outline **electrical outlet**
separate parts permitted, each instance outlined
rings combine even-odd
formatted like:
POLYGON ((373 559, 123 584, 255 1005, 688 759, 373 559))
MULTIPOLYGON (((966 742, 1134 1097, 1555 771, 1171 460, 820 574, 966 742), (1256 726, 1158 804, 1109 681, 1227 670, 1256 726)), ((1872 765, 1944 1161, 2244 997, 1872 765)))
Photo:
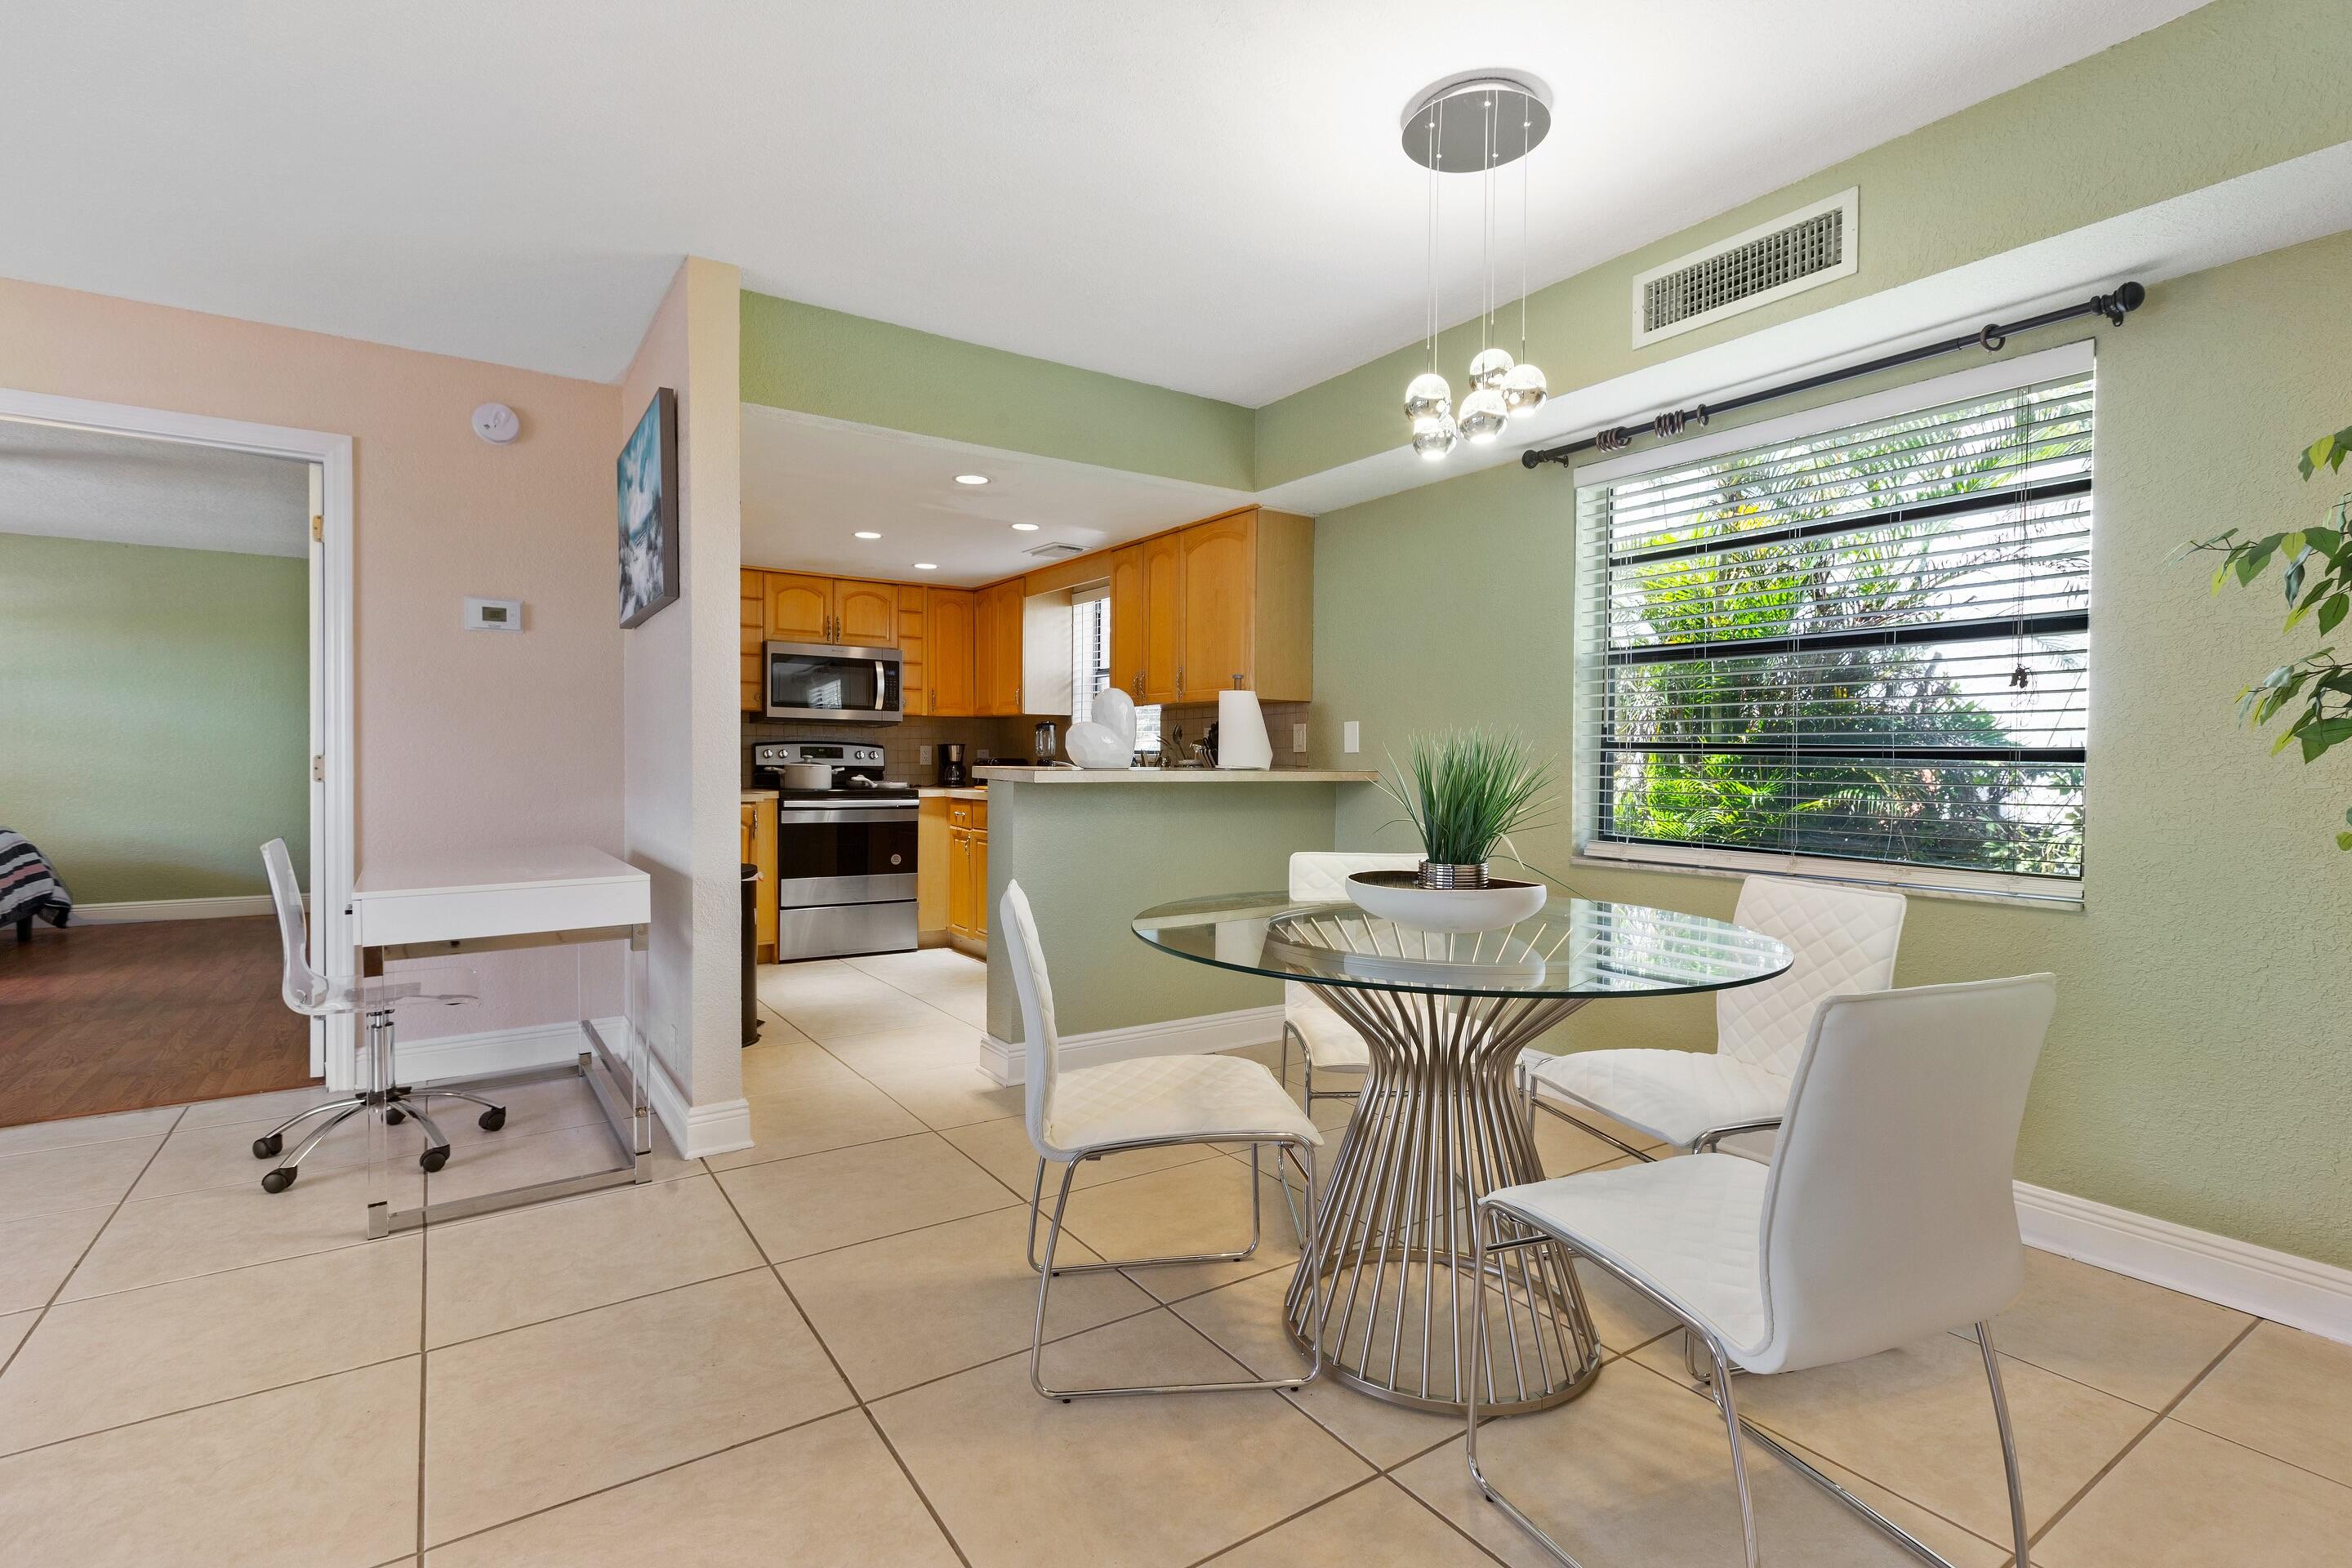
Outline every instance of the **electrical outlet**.
POLYGON ((1348 754, 1357 754, 1360 749, 1360 721, 1349 721, 1343 722, 1343 752, 1348 754))
POLYGON ((925 767, 932 766, 933 759, 933 747, 928 744, 919 746, 919 765, 925 767))
POLYGON ((1308 748, 1308 726, 1305 723, 1294 723, 1291 727, 1291 750, 1296 753, 1304 753, 1308 748))

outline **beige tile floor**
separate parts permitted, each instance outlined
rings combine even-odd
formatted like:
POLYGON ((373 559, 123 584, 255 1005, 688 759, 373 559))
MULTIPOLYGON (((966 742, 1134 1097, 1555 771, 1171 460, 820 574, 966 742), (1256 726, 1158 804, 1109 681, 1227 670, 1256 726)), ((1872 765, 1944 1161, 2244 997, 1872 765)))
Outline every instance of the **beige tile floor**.
MULTIPOLYGON (((259 1193, 247 1144, 302 1092, 0 1131, 0 1556, 62 1567, 237 1563, 247 1568, 597 1568, 603 1564, 1109 1565, 1538 1564, 1543 1561, 1466 1479, 1458 1426, 1318 1383, 1302 1393, 1049 1404, 1029 1391, 1024 1357, 1035 1283, 1022 1259, 1030 1163, 1018 1096, 970 1067, 985 986, 971 960, 928 952, 762 971, 767 1037, 743 1058, 759 1147, 706 1162, 664 1157, 656 1182, 373 1244, 361 1240, 356 1140, 276 1198, 259 1193)), ((2026 1294, 1998 1324, 2042 1568, 2346 1562, 2352 1512, 2352 1349, 2054 1257, 2030 1253, 2026 1294)), ((1490 1428, 1492 1471, 1591 1564, 1735 1564, 1738 1537, 1719 1423, 1683 1377, 1677 1341, 1662 1314, 1602 1279, 1586 1281, 1610 1363, 1583 1401, 1490 1428)), ((1948 1334, 1848 1366, 1742 1383, 1748 1412, 1966 1568, 2007 1562, 1999 1460, 1972 1344, 1948 1334)), ((1277 1316, 1295 1247, 1271 1184, 1265 1247, 1246 1264, 1071 1278, 1054 1293, 1049 1374, 1076 1379, 1269 1375, 1297 1363, 1277 1316)), ((1068 1251, 1079 1259, 1210 1243, 1246 1223, 1247 1173, 1232 1155, 1180 1152, 1090 1167, 1070 1203, 1068 1251)), ((1908 1561, 1760 1452, 1750 1457, 1768 1562, 1890 1565, 1908 1561)), ((561 1168, 590 1113, 554 1087, 519 1099, 508 1134, 467 1136, 446 1185, 561 1168)), ((1554 1174, 1609 1163, 1617 1152, 1546 1118, 1539 1142, 1554 1174)))

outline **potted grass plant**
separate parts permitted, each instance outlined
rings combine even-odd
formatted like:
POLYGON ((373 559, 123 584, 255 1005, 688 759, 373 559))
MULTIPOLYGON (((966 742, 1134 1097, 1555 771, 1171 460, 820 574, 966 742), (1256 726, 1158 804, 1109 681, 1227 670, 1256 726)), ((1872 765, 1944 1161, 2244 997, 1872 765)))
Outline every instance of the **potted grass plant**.
POLYGON ((1399 767, 1392 757, 1380 786, 1397 801, 1422 841, 1423 858, 1417 872, 1362 872, 1349 878, 1349 897, 1367 911, 1404 924, 1438 931, 1469 931, 1502 929, 1540 911, 1548 896, 1542 884, 1496 879, 1489 866, 1497 845, 1507 847, 1510 834, 1541 824, 1550 805, 1554 769, 1518 735, 1473 729, 1414 736, 1410 744, 1410 767, 1399 767))

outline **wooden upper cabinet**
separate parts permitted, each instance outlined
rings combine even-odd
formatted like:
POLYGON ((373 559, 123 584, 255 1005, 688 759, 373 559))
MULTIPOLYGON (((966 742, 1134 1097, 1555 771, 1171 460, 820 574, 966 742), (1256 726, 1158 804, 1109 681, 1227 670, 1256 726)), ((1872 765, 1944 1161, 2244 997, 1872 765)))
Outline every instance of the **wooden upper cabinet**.
POLYGON ((802 643, 829 642, 834 611, 834 579, 818 575, 771 571, 765 573, 765 637, 771 640, 802 643))
POLYGON ((1182 606, 1178 700, 1188 702, 1214 702, 1219 691, 1247 687, 1251 671, 1251 634, 1255 602, 1255 511, 1245 510, 1187 527, 1177 534, 1181 559, 1182 606))
POLYGON ((1017 715, 1023 712, 1023 623, 1025 595, 1024 581, 1017 578, 977 591, 975 611, 974 659, 978 712, 987 715, 1017 715))
POLYGON ((898 584, 885 582, 837 579, 833 585, 834 642, 855 647, 897 647, 898 584))
POLYGON ((765 594, 764 573, 747 568, 740 573, 739 653, 740 657, 740 708, 748 713, 764 710, 764 687, 765 594))
POLYGON ((895 584, 897 642, 901 657, 901 710, 908 718, 929 714, 929 634, 925 588, 916 584, 895 584))
POLYGON ((1109 559, 1109 682, 1140 701, 1143 689, 1146 637, 1143 546, 1138 543, 1112 551, 1109 559))
POLYGON ((974 665, 975 637, 975 595, 971 590, 931 588, 927 592, 926 660, 929 693, 929 710, 934 716, 954 717, 971 716, 977 711, 974 665))
POLYGON ((1139 545, 1142 616, 1142 689, 1133 694, 1139 703, 1151 704, 1178 701, 1183 608, 1183 557, 1181 531, 1148 538, 1139 545))

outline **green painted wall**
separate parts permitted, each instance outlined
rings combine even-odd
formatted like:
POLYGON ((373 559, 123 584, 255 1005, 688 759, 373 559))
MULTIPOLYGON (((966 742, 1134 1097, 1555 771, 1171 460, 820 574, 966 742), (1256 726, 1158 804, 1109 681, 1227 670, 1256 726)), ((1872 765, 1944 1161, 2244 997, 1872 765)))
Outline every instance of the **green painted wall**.
MULTIPOLYGON (((2343 0, 2219 0, 2168 24, 1529 296, 1529 343, 1555 394, 1601 381, 2352 139, 2352 27, 2346 27, 2343 0), (1633 277, 1648 268, 1851 186, 1860 188, 1861 262, 1856 275, 1640 351, 1631 347, 1628 320, 1633 277)), ((1403 445, 1402 388, 1424 363, 1419 345, 1405 347, 1257 410, 1256 471, 1260 486, 1276 485, 1403 445)), ((1441 335, 1439 366, 1458 389, 1477 342, 1474 324, 1441 335)))
MULTIPOLYGON (((2017 1173, 2034 1184, 2336 1264, 2352 1267, 2352 975, 2343 935, 2352 921, 2352 860, 2331 843, 2352 784, 2352 758, 2305 768, 2233 723, 2237 690, 2312 639, 2281 635, 2275 589, 2209 597, 2207 570, 2168 561, 2179 542, 2236 524, 2261 531, 2319 518, 2337 487, 2302 484, 2294 466, 2299 444, 2352 415, 2352 318, 2331 303, 2352 273, 2352 235, 2341 235, 2171 282, 2124 326, 2097 331, 2099 412, 2085 910, 2070 913, 1937 899, 1913 899, 1897 983, 1916 984, 2052 969, 2062 998, 2029 1108, 2017 1173)), ((1313 766, 1376 765, 1414 729, 1475 721, 1519 726, 1566 758, 1569 751, 1573 480, 1513 466, 1328 514, 1318 521, 1313 766), (1339 723, 1362 721, 1364 757, 1338 755, 1339 723)), ((1528 857, 1588 892, 1729 916, 1738 885, 1726 879, 1574 867, 1566 826, 1524 838, 1528 857)), ((1658 1000, 1587 1008, 1559 1043, 1707 1047, 1714 1032, 1705 1002, 1658 1000)), ((1356 795, 1338 808, 1341 847, 1404 847, 1379 800, 1356 795)), ((2059 328, 2014 345, 2027 353, 2082 333, 2059 328)), ((1949 362, 1885 380, 1890 385, 1956 368, 1949 362)), ((1874 389, 1865 382, 1814 396, 1822 404, 1874 389)))
POLYGON ((1284 888, 1291 852, 1332 846, 1336 801, 1371 788, 1366 784, 1255 783, 1152 783, 1087 785, 997 783, 989 785, 989 1028, 997 1038, 1014 1043, 1025 1038, 996 911, 1008 881, 1018 879, 1029 899, 1054 975, 1058 1030, 1065 1036, 1281 1003, 1280 983, 1228 972, 1153 951, 1134 935, 1129 922, 1143 908, 1215 891, 1284 888))
POLYGON ((257 846, 283 836, 307 883, 308 812, 308 565, 299 559, 0 534, 0 822, 25 834, 51 859, 79 904, 251 895, 268 891, 257 846))
POLYGON ((883 427, 1243 490, 1255 489, 1255 417, 1241 406, 746 290, 742 297, 741 396, 748 402, 883 427))

